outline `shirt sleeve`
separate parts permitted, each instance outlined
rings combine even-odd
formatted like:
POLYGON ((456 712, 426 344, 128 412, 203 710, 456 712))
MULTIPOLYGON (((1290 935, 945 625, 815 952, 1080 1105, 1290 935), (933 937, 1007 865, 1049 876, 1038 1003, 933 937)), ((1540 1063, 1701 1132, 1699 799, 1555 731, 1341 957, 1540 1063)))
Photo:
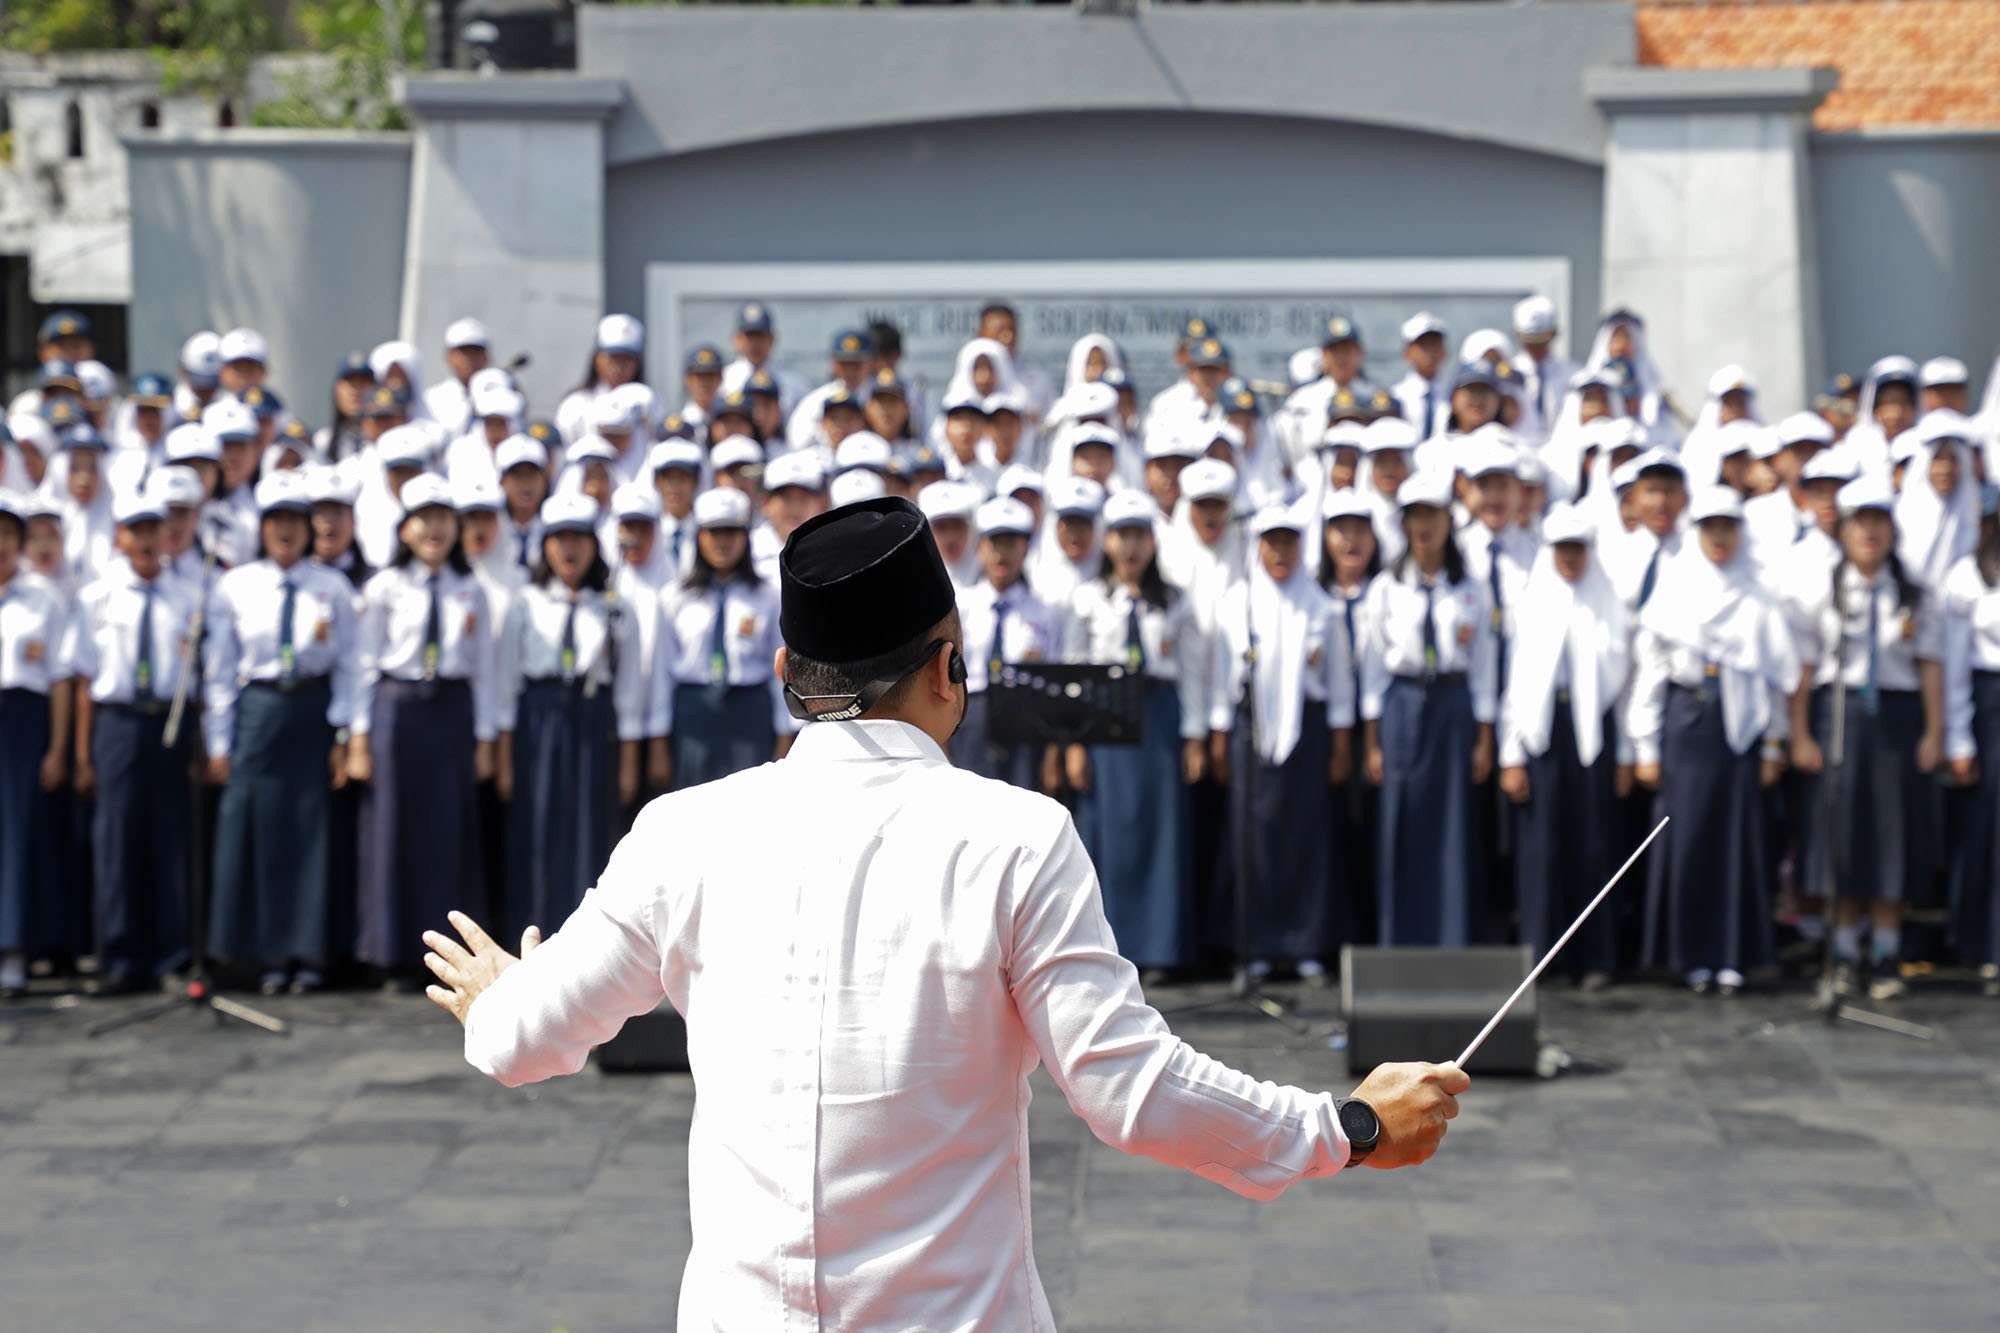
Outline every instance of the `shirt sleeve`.
POLYGON ((1663 726, 1663 705, 1669 670, 1666 646, 1649 630, 1641 629, 1636 632, 1633 652, 1634 666, 1625 717, 1625 732, 1630 737, 1636 764, 1658 764, 1661 756, 1660 734, 1663 726))
POLYGON ((97 608, 91 599, 83 598, 65 625, 61 655, 73 675, 82 679, 85 691, 90 689, 98 670, 97 653, 94 631, 97 608))
POLYGON ((1350 729, 1354 726, 1356 705, 1353 670, 1353 647, 1348 638, 1343 617, 1335 613, 1329 604, 1323 641, 1330 646, 1324 657, 1324 667, 1328 725, 1333 731, 1350 729))
POLYGON ((638 742, 648 735, 647 724, 650 713, 649 687, 652 679, 648 663, 644 660, 637 616, 642 607, 615 604, 613 623, 616 658, 613 686, 618 737, 621 742, 638 742))
POLYGON ((659 887, 659 815, 657 806, 618 845, 599 880, 568 919, 534 951, 509 968, 475 1000, 464 1022, 464 1052, 467 1063, 510 1088, 580 1071, 592 1049, 611 1038, 628 1018, 652 1011, 666 995, 661 947, 655 928, 655 902, 659 887))
POLYGON ((1379 575, 1370 585, 1363 599, 1363 618, 1366 622, 1360 659, 1360 687, 1359 713, 1363 721, 1379 721, 1389 679, 1389 672, 1386 663, 1386 641, 1388 629, 1388 597, 1386 581, 1379 575))
POLYGON ((673 667, 680 650, 668 599, 663 595, 652 600, 653 611, 657 618, 653 657, 650 666, 648 736, 665 737, 672 733, 674 682, 673 667))
POLYGON ((1332 1175, 1346 1164, 1348 1153, 1330 1095, 1256 1080, 1197 1052, 1173 1034, 1160 1014, 1145 1002, 1134 966, 1120 955, 1105 919, 1097 879, 1072 823, 1065 815, 1049 851, 1024 862, 1017 873, 1024 882, 1013 903, 1007 967, 1011 996, 1025 1029, 1069 1105, 1101 1141, 1123 1152, 1185 1169, 1252 1199, 1272 1200, 1298 1180, 1332 1175))
POLYGON ((237 696, 238 639, 236 635, 235 610, 226 584, 218 582, 206 620, 203 669, 204 708, 202 726, 207 753, 212 757, 227 757, 231 752, 234 707, 237 696))
POLYGON ((511 733, 516 729, 523 660, 521 637, 527 627, 527 595, 512 597, 502 619, 496 648, 493 693, 493 714, 496 733, 511 733))
POLYGON ((1230 732, 1234 723, 1233 687, 1236 683, 1231 639, 1227 629, 1227 617, 1231 616, 1235 590, 1233 586, 1220 599, 1216 628, 1210 641, 1210 665, 1208 673, 1208 692, 1209 730, 1216 732, 1230 732))
MULTIPOLYGON (((1950 760, 1971 759, 1978 753, 1972 729, 1974 713, 1970 684, 1972 624, 1969 618, 1955 610, 1945 612, 1941 633, 1943 642, 1943 676, 1946 758, 1950 760)), ((1989 756, 1989 762, 2000 761, 2000 756, 1989 756)))
POLYGON ((386 638, 386 612, 379 585, 383 576, 378 574, 366 584, 363 590, 357 624, 356 673, 354 688, 354 709, 350 723, 352 735, 369 735, 372 713, 372 700, 376 685, 380 678, 380 661, 386 638))
POLYGON ((1484 587, 1476 585, 1475 631, 1471 647, 1469 680, 1475 721, 1490 725, 1495 722, 1498 709, 1499 674, 1495 638, 1489 631, 1492 603, 1484 587))
POLYGON ((1184 592, 1175 598, 1165 623, 1165 632, 1171 636, 1178 673, 1181 717, 1181 738, 1185 740, 1202 740, 1208 732, 1208 691, 1209 647, 1200 633, 1189 596, 1184 592))
POLYGON ((344 586, 334 585, 330 579, 329 601, 332 623, 331 631, 333 654, 329 684, 330 694, 327 723, 336 729, 349 727, 356 713, 356 695, 359 673, 358 650, 358 620, 352 599, 344 586))
POLYGON ((497 641, 489 626, 493 609, 484 589, 475 583, 472 587, 478 621, 471 650, 473 655, 473 667, 471 683, 476 742, 489 742, 497 736, 497 641))

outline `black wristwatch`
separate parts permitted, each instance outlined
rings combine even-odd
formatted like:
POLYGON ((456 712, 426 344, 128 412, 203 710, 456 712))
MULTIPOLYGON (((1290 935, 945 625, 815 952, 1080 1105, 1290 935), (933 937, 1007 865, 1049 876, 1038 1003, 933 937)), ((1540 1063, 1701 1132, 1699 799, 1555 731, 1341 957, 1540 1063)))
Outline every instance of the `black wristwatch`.
POLYGON ((1336 1101, 1336 1111, 1341 1128, 1349 1143, 1348 1165, 1361 1164, 1377 1145, 1381 1128, 1378 1116, 1368 1103, 1358 1098, 1350 1097, 1336 1101))

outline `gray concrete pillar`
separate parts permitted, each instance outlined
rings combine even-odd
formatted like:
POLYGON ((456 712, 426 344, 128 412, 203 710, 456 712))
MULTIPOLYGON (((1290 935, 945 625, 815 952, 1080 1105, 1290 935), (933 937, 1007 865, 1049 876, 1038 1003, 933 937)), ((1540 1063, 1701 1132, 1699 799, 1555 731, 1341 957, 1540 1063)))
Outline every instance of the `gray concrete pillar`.
POLYGON ((441 373, 443 329, 456 317, 482 319, 495 334, 494 358, 503 362, 525 351, 532 360, 519 376, 534 412, 552 415, 562 392, 581 377, 604 295, 604 124, 626 101, 623 81, 556 75, 437 75, 407 79, 402 91, 416 128, 400 334, 421 349, 431 379, 441 373))
POLYGON ((1599 68, 1586 71, 1585 90, 1608 121, 1604 198, 1603 299, 1607 307, 1630 306, 1646 318, 1650 349, 1684 411, 1695 413, 1711 371, 1727 363, 1741 363, 1756 377, 1766 420, 1804 406, 1823 372, 1815 237, 1807 140, 1811 112, 1837 83, 1833 69, 1718 70, 1599 68))

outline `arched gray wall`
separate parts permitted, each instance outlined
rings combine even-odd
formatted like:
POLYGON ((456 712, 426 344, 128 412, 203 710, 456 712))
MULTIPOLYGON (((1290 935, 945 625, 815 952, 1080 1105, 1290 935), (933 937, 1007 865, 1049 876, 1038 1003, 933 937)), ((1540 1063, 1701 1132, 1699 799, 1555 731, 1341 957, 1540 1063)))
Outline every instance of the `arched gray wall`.
POLYGON ((1858 375, 1879 356, 1898 352, 1922 359, 1941 354, 1959 355, 1971 368, 1975 394, 1981 390, 2000 341, 2000 134, 1816 136, 1811 144, 1827 364, 1858 375))
MULTIPOLYGON (((1601 272, 1601 169, 1584 163, 1430 135, 1312 120, 1199 113, 1085 113, 959 120, 794 138, 647 160, 608 171, 606 205, 606 308, 643 310, 645 264, 655 261, 1043 260, 1109 258, 1444 258, 1565 255, 1572 262, 1572 334, 1595 323, 1601 272)), ((1367 330, 1378 344, 1394 330, 1367 330)))

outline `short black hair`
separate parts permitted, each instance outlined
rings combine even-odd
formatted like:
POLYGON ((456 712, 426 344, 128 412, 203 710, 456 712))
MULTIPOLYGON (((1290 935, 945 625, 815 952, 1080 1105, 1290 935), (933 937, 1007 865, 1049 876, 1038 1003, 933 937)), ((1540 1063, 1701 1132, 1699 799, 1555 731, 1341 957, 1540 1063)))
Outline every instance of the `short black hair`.
POLYGON ((979 323, 983 324, 989 317, 998 314, 1003 314, 1018 323, 1018 315, 1014 307, 1003 301, 995 300, 983 305, 979 313, 979 323))
POLYGON ((836 711, 839 704, 856 696, 870 683, 895 679, 896 685, 877 700, 874 708, 893 707, 906 698, 917 671, 935 651, 935 645, 942 640, 962 646, 962 636, 955 608, 939 623, 888 652, 855 662, 827 663, 793 651, 787 652, 787 682, 798 695, 826 702, 825 711, 836 711))
POLYGON ((895 324, 885 319, 877 319, 869 324, 868 332, 878 356, 887 357, 898 355, 903 351, 903 345, 899 329, 895 324))

